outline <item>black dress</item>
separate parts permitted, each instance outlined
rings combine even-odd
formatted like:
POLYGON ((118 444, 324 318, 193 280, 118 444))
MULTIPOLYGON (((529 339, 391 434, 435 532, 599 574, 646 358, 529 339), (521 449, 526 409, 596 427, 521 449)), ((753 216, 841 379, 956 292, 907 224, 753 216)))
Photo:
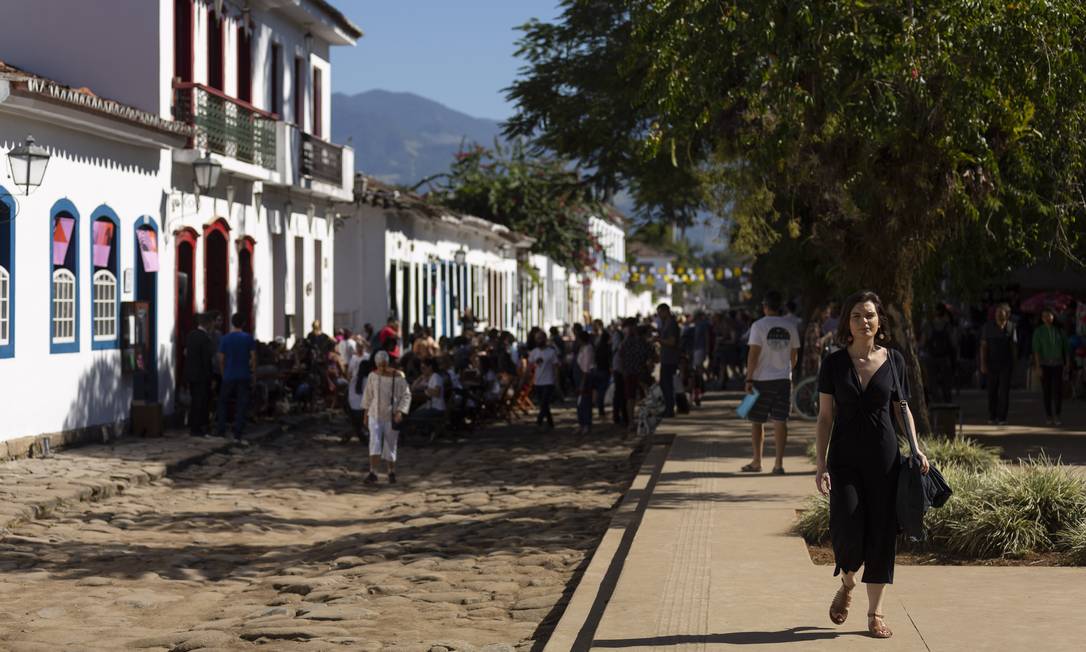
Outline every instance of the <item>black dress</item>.
MULTIPOLYGON (((889 359, 875 372, 864 390, 847 350, 842 349, 824 359, 819 375, 819 392, 833 395, 836 409, 827 462, 831 482, 830 505, 830 532, 836 561, 835 576, 841 571, 852 572, 864 565, 863 583, 892 583, 896 548, 897 523, 896 512, 896 493, 900 454, 890 406, 899 399, 893 388, 889 359)), ((900 385, 907 401, 909 392, 903 356, 898 351, 890 349, 900 385)))

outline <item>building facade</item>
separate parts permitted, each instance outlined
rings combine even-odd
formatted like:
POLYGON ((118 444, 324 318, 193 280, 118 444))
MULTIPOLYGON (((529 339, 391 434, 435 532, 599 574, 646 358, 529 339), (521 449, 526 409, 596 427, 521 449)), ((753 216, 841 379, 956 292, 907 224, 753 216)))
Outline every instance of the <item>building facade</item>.
POLYGON ((170 303, 159 301, 173 286, 160 255, 163 201, 170 191, 171 148, 183 146, 193 132, 191 127, 127 105, 104 99, 0 62, 0 276, 0 390, 4 407, 0 427, 0 455, 24 453, 29 439, 47 432, 55 444, 86 435, 89 428, 126 420, 132 400, 156 402, 160 389, 169 385, 168 349, 173 316, 170 303), (132 301, 145 302, 149 353, 140 369, 122 367, 125 330, 122 308, 132 301), (9 173, 8 157, 30 134, 50 156, 39 187, 20 187, 9 173))
POLYGON ((406 334, 418 325, 428 327, 436 338, 457 336, 462 332, 461 319, 469 307, 480 328, 520 332, 522 319, 518 306, 518 251, 525 252, 532 242, 502 226, 471 216, 461 215, 430 205, 415 196, 405 195, 374 180, 360 175, 356 191, 359 201, 353 214, 344 220, 336 237, 336 260, 335 325, 359 332, 367 322, 378 329, 391 317, 399 319, 406 334))
MULTIPOLYGON (((330 322, 333 314, 334 224, 336 213, 353 202, 353 150, 331 143, 331 47, 353 45, 363 33, 325 0, 115 0, 105 4, 77 0, 7 2, 0 26, 0 59, 54 82, 55 91, 100 113, 109 98, 121 124, 108 126, 107 147, 89 138, 87 128, 59 129, 63 123, 31 126, 39 141, 58 153, 41 188, 17 206, 21 219, 58 220, 61 237, 72 237, 76 252, 101 235, 99 205, 116 213, 117 259, 108 262, 120 279, 120 296, 153 300, 153 380, 139 396, 172 412, 184 369, 183 341, 200 311, 241 312, 259 340, 281 336, 289 341, 305 332, 314 318, 330 322), (154 230, 157 271, 145 278, 138 258, 129 260, 132 241, 145 242, 149 236, 131 233, 131 229, 154 230), (219 171, 217 184, 198 187, 193 163, 208 158, 219 171), (43 206, 55 195, 72 203, 43 206)), ((56 291, 75 300, 56 303, 60 311, 71 311, 75 342, 50 343, 50 355, 95 350, 90 334, 93 282, 106 279, 105 269, 75 270, 56 291)), ((0 438, 82 428, 113 421, 129 409, 126 400, 118 397, 116 406, 56 425, 51 420, 3 420, 0 438)), ((0 122, 0 152, 22 140, 26 125, 0 122)), ((36 357, 33 330, 10 320, 19 333, 13 350, 19 355, 25 342, 36 357)), ((18 268, 33 245, 20 223, 15 237, 19 239, 18 268)), ((21 314, 28 299, 8 300, 10 314, 21 314)), ((20 291, 24 277, 7 272, 9 286, 20 291)), ((12 379, 0 354, 0 385, 12 379)), ((86 266, 87 252, 71 264, 86 266)), ((77 396, 58 387, 52 395, 77 396)), ((19 296, 34 295, 33 286, 19 296)))

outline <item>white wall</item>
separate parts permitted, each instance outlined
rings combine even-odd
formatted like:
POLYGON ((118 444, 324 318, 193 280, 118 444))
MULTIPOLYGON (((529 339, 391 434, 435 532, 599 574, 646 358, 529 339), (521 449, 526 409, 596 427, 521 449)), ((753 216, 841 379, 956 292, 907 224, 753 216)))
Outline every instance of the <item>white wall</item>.
MULTIPOLYGON (((0 440, 68 430, 127 419, 131 394, 131 378, 121 376, 119 349, 92 351, 91 249, 94 209, 105 203, 119 216, 118 246, 121 290, 126 270, 136 270, 134 225, 141 216, 150 216, 160 227, 158 289, 158 341, 159 397, 168 407, 174 397, 168 375, 172 362, 171 326, 173 321, 172 253, 161 243, 162 210, 171 167, 169 151, 120 144, 34 120, 5 116, 0 121, 0 160, 6 160, 7 152, 30 132, 53 153, 42 186, 25 196, 2 173, 0 186, 15 195, 20 209, 15 220, 15 357, 0 360, 0 392, 4 405, 0 428, 0 440), (51 209, 60 198, 72 201, 78 213, 79 350, 71 353, 50 353, 51 209)), ((134 299, 132 286, 121 297, 122 301, 134 299)))
POLYGON ((14 66, 76 88, 87 86, 98 96, 119 101, 162 116, 162 99, 159 92, 162 55, 159 39, 160 7, 167 0, 109 0, 105 2, 82 0, 4 0, 0 9, 0 59, 14 66))

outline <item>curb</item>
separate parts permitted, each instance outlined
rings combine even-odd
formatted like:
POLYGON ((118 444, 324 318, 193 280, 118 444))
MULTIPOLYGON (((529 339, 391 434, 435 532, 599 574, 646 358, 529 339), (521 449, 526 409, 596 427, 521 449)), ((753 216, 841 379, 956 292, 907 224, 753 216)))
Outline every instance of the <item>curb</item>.
POLYGON ((577 652, 589 649, 600 621, 621 575, 625 559, 636 535, 644 513, 652 496, 656 482, 669 455, 674 435, 654 435, 641 466, 622 499, 603 537, 595 550, 560 619, 548 639, 542 652, 577 652))

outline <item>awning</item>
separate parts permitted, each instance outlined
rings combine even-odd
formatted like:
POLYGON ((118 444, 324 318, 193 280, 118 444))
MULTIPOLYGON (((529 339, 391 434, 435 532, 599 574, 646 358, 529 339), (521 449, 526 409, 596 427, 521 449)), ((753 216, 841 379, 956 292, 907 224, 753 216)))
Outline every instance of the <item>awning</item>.
POLYGON ((55 219, 54 225, 53 238, 53 265, 65 265, 66 256, 70 243, 75 221, 74 218, 59 216, 55 219))
POLYGON ((144 272, 157 272, 159 267, 158 264, 158 258, 157 239, 155 231, 149 229, 141 228, 136 231, 144 272))
POLYGON ((93 224, 93 265, 96 267, 108 267, 113 241, 114 224, 106 220, 96 220, 93 224))

